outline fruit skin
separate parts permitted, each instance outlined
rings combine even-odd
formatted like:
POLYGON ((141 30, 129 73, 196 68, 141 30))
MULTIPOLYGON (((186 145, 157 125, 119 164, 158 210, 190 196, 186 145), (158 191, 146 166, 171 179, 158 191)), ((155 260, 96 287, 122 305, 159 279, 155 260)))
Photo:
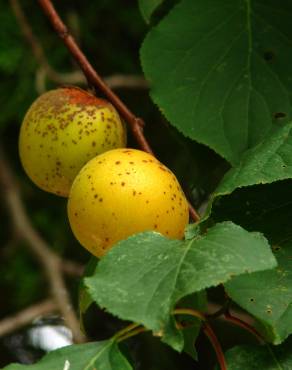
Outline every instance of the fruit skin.
POLYGON ((181 239, 184 235, 184 229, 188 221, 188 204, 183 192, 174 174, 166 167, 151 155, 142 151, 133 149, 115 149, 102 154, 89 161, 82 169, 73 182, 68 201, 68 211, 69 221, 74 234, 81 244, 95 256, 100 257, 117 242, 135 233, 151 230, 159 232, 167 237, 181 239))
POLYGON ((114 107, 107 101, 97 98, 83 90, 73 87, 66 87, 49 91, 40 96, 31 106, 25 116, 20 130, 19 147, 20 159, 27 174, 34 183, 43 190, 63 196, 68 196, 71 185, 75 177, 84 164, 97 155, 107 150, 126 146, 126 137, 124 125, 114 107))

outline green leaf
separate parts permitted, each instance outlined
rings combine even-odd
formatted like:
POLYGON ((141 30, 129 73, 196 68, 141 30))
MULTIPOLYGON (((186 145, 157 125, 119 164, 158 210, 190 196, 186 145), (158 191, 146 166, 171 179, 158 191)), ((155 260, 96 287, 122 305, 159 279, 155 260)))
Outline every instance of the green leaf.
POLYGON ((229 171, 226 175, 216 191, 216 196, 222 195, 230 193, 239 187, 261 184, 271 183, 280 180, 292 178, 292 123, 290 123, 285 126, 276 130, 269 138, 250 150, 244 155, 240 165, 229 171))
POLYGON ((186 226, 184 234, 185 240, 189 240, 199 235, 200 233, 200 225, 197 223, 191 223, 193 224, 189 224, 186 226))
MULTIPOLYGON (((260 330, 269 341, 278 344, 287 338, 292 332, 292 230, 291 226, 292 214, 292 203, 291 180, 284 180, 269 184, 245 187, 236 189, 231 195, 221 197, 214 202, 212 216, 215 221, 231 220, 251 231, 255 230, 263 232, 273 245, 272 247, 278 261, 278 268, 272 271, 259 272, 235 278, 231 281, 225 284, 226 291, 234 301, 258 319, 260 323, 260 330)), ((254 159, 231 172, 223 181, 218 193, 230 192, 236 187, 247 182, 254 177, 262 180, 273 177, 270 163, 274 161, 274 157, 279 163, 283 163, 279 151, 275 155, 273 145, 271 145, 271 156, 263 167, 264 161, 254 159), (249 163, 260 164, 257 169, 253 171, 249 163), (265 172, 261 169, 266 167, 265 172), (250 171, 246 171, 249 166, 250 171)), ((289 163, 285 161, 288 177, 291 170, 289 163)), ((285 145, 280 145, 281 151, 285 153, 285 145)), ((287 143, 286 148, 290 148, 287 143)))
POLYGON ((164 340, 174 348, 182 351, 183 341, 181 334, 174 328, 171 315, 174 306, 181 298, 190 294, 228 281, 233 276, 272 268, 276 266, 276 262, 264 237, 257 233, 249 233, 240 227, 229 222, 225 222, 210 228, 206 234, 187 241, 170 240, 157 233, 150 232, 139 234, 119 243, 119 245, 110 250, 106 256, 100 261, 93 276, 85 279, 85 283, 89 289, 90 293, 99 306, 103 307, 113 314, 123 319, 140 323, 157 334, 164 336, 164 340))
POLYGON ((260 320, 262 327, 261 329, 267 338, 275 344, 279 344, 285 340, 292 332, 292 241, 280 247, 275 244, 274 249, 278 262, 278 268, 271 271, 258 272, 248 275, 236 277, 225 284, 225 288, 228 294, 236 303, 260 320))
POLYGON ((212 217, 216 221, 232 220, 250 231, 256 230, 264 233, 273 245, 273 249, 278 261, 278 269, 271 271, 259 272, 246 276, 237 277, 225 284, 226 291, 234 301, 258 319, 261 332, 267 339, 275 344, 283 342, 292 332, 292 262, 291 258, 292 252, 292 231, 291 227, 292 213, 292 198, 291 185, 292 169, 292 146, 291 123, 277 130, 270 138, 245 154, 239 166, 229 171, 215 192, 212 217), (267 184, 263 185, 251 186, 254 184, 267 184))
POLYGON ((31 365, 26 365, 12 364, 4 368, 3 370, 50 370, 56 369, 61 370, 116 370, 132 370, 132 368, 124 356, 120 352, 116 343, 112 340, 97 342, 68 346, 51 352, 43 357, 37 364, 31 365))
POLYGON ((139 0, 139 3, 140 11, 144 19, 147 23, 150 21, 151 16, 156 9, 161 5, 164 0, 139 0))
POLYGON ((291 187, 292 169, 292 137, 291 133, 292 123, 288 123, 285 127, 275 130, 272 136, 259 144, 254 148, 245 153, 242 160, 238 166, 232 169, 227 173, 214 193, 209 207, 213 220, 217 221, 231 220, 250 231, 259 231, 265 234, 272 243, 280 243, 284 240, 292 240, 291 220, 292 216, 292 211, 291 207, 292 199, 291 187))
POLYGON ((264 233, 273 245, 273 249, 278 261, 278 268, 272 271, 258 272, 247 276, 237 277, 225 285, 227 292, 234 301, 253 315, 260 321, 260 329, 265 337, 277 345, 287 338, 292 332, 292 237, 291 221, 292 217, 292 203, 291 180, 275 181, 292 177, 291 125, 290 124, 276 132, 272 138, 259 145, 244 156, 243 160, 239 166, 233 169, 226 175, 214 196, 215 200, 213 205, 212 216, 214 221, 232 220, 250 231, 256 230, 264 233), (247 186, 256 183, 266 183, 271 181, 271 184, 252 186, 247 186))
POLYGON ((292 370, 292 342, 292 338, 283 345, 275 347, 265 346, 249 346, 247 345, 237 346, 227 351, 226 356, 228 370, 271 370, 292 370))
POLYGON ((201 325, 198 319, 196 322, 195 322, 191 325, 187 327, 182 330, 183 334, 184 342, 184 347, 183 351, 185 352, 196 361, 198 360, 198 356, 197 351, 195 347, 195 342, 200 332, 201 325))
POLYGON ((223 2, 215 0, 183 0, 156 26, 148 33, 141 50, 141 55, 143 70, 151 85, 151 96, 169 121, 185 135, 210 147, 233 164, 238 163, 245 151, 253 147, 269 136, 272 129, 291 120, 292 61, 292 29, 290 25, 292 10, 292 3, 287 0, 279 2, 275 0, 227 0, 223 2))

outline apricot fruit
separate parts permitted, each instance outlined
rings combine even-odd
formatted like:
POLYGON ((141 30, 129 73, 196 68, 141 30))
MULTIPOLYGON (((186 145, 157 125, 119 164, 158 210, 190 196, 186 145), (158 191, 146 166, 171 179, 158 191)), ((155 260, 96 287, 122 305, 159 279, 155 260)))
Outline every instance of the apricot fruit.
POLYGON ((46 92, 36 99, 27 112, 20 129, 19 146, 20 158, 25 171, 32 181, 43 190, 63 196, 68 196, 73 180, 84 164, 97 155, 108 150, 126 146, 126 135, 124 125, 115 109, 109 102, 98 98, 76 87, 65 87, 46 92))
POLYGON ((188 203, 178 181, 173 173, 153 156, 143 151, 132 149, 114 149, 97 156, 89 161, 82 169, 76 177, 72 185, 68 201, 68 211, 69 221, 73 232, 78 241, 95 256, 101 257, 116 243, 136 233, 146 231, 156 231, 170 238, 182 239, 184 235, 184 229, 188 222, 188 203))

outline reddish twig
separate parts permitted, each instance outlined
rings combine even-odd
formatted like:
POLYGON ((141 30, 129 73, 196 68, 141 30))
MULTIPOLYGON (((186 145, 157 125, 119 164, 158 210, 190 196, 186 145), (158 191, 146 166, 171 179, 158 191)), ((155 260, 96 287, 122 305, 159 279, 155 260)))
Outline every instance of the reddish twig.
POLYGON ((230 322, 237 326, 238 326, 244 329, 254 335, 261 344, 265 342, 264 339, 260 333, 252 326, 246 322, 232 315, 231 315, 229 311, 226 311, 224 315, 225 320, 230 322))
POLYGON ((189 315, 195 317, 199 319, 203 322, 203 329, 204 333, 208 338, 212 345, 216 354, 219 365, 221 370, 227 370, 227 367, 223 351, 222 350, 221 346, 213 330, 210 325, 207 321, 207 319, 206 315, 196 310, 188 308, 179 308, 174 310, 174 314, 178 314, 189 315))
POLYGON ((227 370, 227 366, 224 354, 220 344, 213 330, 210 325, 206 322, 204 322, 203 326, 203 330, 205 334, 208 338, 213 347, 216 354, 219 365, 221 370, 227 370))
POLYGON ((232 310, 233 313, 231 313, 230 305, 231 301, 225 292, 226 299, 225 303, 220 307, 213 303, 209 305, 209 310, 211 306, 217 309, 214 312, 206 314, 207 320, 220 318, 233 324, 249 332, 256 337, 260 344, 265 343, 264 339, 260 333, 256 330, 252 324, 254 319, 246 313, 241 312, 232 310), (236 316, 233 316, 235 312, 236 316))
MULTIPOLYGON (((77 44, 75 40, 62 20, 50 0, 39 0, 39 4, 50 21, 53 27, 62 40, 74 59, 80 67, 87 79, 89 84, 100 90, 117 109, 125 120, 127 121, 133 134, 141 149, 151 154, 154 154, 151 148, 143 133, 144 121, 140 118, 135 116, 114 92, 109 87, 103 80, 95 70, 87 58, 77 44)), ((189 210, 191 218, 195 221, 200 221, 200 216, 189 202, 189 210)))
POLYGON ((23 310, 12 316, 6 318, 0 321, 0 337, 4 336, 25 326, 30 324, 33 320, 39 316, 46 315, 54 312, 58 310, 58 305, 51 299, 49 299, 44 301, 37 304, 31 306, 23 310))
POLYGON ((135 116, 120 99, 106 84, 98 74, 88 60, 79 47, 56 11, 50 0, 39 0, 40 5, 49 19, 56 32, 61 38, 73 57, 80 67, 90 84, 100 90, 117 109, 126 121, 128 122, 134 136, 142 149, 147 152, 153 154, 152 150, 144 136, 142 127, 144 123, 142 119, 135 116))
POLYGON ((190 202, 188 202, 189 208, 189 213, 192 220, 196 222, 200 220, 200 216, 199 215, 195 209, 190 202))

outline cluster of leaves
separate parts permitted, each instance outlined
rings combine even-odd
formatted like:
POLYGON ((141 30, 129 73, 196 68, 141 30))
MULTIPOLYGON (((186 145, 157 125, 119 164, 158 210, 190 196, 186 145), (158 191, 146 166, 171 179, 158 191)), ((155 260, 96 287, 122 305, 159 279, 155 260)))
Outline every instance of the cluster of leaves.
MULTIPOLYGON (((139 234, 119 243, 98 263, 91 276, 83 280, 88 294, 83 294, 82 311, 86 310, 91 300, 115 316, 141 324, 177 351, 188 351, 190 338, 194 342, 199 331, 195 329, 190 337, 175 325, 174 307, 181 306, 186 297, 192 297, 194 309, 201 309, 195 298, 211 287, 222 285, 231 299, 255 318, 260 332, 267 343, 263 346, 240 345, 227 351, 226 356, 229 370, 274 369, 290 369, 292 365, 291 347, 292 319, 292 194, 291 190, 292 160, 291 86, 292 34, 290 23, 292 4, 287 0, 278 3, 274 0, 229 0, 224 2, 216 0, 181 0, 151 28, 141 48, 141 60, 144 72, 151 85, 151 97, 171 124, 188 137, 211 148, 229 162, 231 167, 211 197, 207 211, 202 221, 189 230, 184 241, 171 241, 158 234, 150 232, 139 234)), ((132 369, 131 365, 120 351, 115 337, 107 341, 69 347, 50 354, 31 368, 36 369, 66 368, 71 369, 132 369)), ((140 0, 139 4, 146 21, 150 23, 153 13, 162 5, 163 0, 140 0)), ((10 365, 7 370, 22 369, 21 365, 10 365)))

